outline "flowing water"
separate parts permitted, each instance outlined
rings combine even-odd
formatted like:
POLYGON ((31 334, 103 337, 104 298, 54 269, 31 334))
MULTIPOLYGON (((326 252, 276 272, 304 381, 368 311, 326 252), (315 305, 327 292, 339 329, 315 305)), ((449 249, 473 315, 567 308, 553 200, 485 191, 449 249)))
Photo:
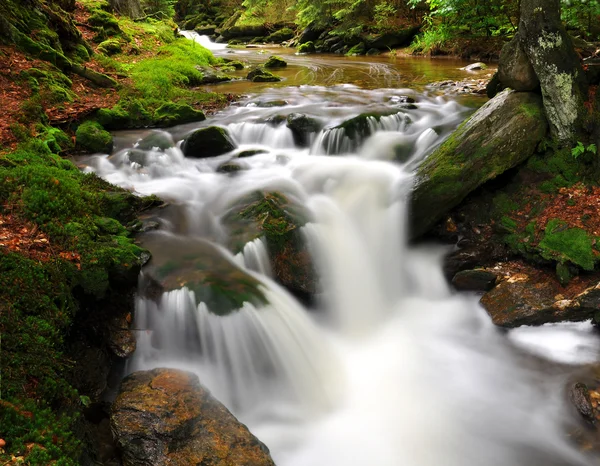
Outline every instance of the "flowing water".
MULTIPOLYGON (((287 466, 331 465, 350 466, 480 466, 585 465, 591 462, 571 444, 565 433, 574 418, 566 403, 565 381, 578 366, 598 359, 599 345, 588 324, 522 329, 507 334, 494 327, 475 296, 453 293, 441 273, 444 246, 409 247, 406 240, 406 202, 416 164, 473 110, 472 103, 429 93, 409 71, 427 64, 422 59, 397 61, 289 56, 292 78, 275 87, 243 85, 248 97, 204 122, 170 129, 117 133, 115 154, 90 158, 88 168, 110 181, 143 194, 157 194, 172 204, 159 219, 162 228, 145 239, 156 259, 210 254, 257 279, 268 304, 244 304, 240 310, 225 316, 212 315, 210 305, 185 288, 165 292, 157 301, 139 297, 136 312, 138 347, 128 371, 158 367, 177 367, 192 371, 268 446, 277 464, 287 466), (309 309, 274 281, 267 247, 260 238, 249 243, 235 256, 226 250, 229 234, 221 220, 238 200, 257 190, 279 192, 307 210, 310 220, 301 231, 319 274, 320 290, 309 309), (234 152, 210 159, 186 159, 176 144, 194 129, 210 125, 228 128, 239 147, 234 152), (305 114, 320 120, 324 129, 299 148, 281 117, 293 113, 305 114), (334 127, 362 113, 379 113, 387 117, 368 120, 368 132, 361 140, 350 140, 334 127), (139 141, 150 134, 171 142, 170 147, 141 150, 139 141), (219 173, 218 166, 234 158, 244 169, 234 174, 219 173), (249 149, 260 151, 256 155, 236 159, 237 154, 249 149), (285 106, 271 107, 275 101, 285 101, 285 106), (417 102, 406 106, 407 95, 417 102)), ((460 72, 455 62, 445 62, 446 75, 460 72)), ((238 89, 243 83, 221 84, 219 90, 238 89)), ((256 52, 248 61, 267 59, 256 52)))

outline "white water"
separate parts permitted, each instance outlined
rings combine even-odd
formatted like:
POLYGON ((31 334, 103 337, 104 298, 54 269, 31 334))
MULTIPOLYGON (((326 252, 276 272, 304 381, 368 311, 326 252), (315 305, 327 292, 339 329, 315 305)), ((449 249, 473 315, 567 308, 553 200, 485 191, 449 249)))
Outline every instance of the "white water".
POLYGON ((285 97, 291 104, 280 109, 258 107, 254 97, 203 123, 170 130, 176 141, 199 125, 218 124, 229 128, 241 147, 233 153, 208 160, 187 160, 177 147, 149 152, 142 165, 122 155, 139 140, 139 133, 121 135, 121 156, 93 158, 89 167, 108 180, 144 194, 156 193, 179 207, 177 216, 163 219, 163 228, 184 239, 204 238, 217 244, 226 244, 228 234, 220 221, 232 204, 246 194, 260 189, 282 192, 309 211, 312 221, 302 229, 308 247, 318 269, 322 291, 317 297, 316 309, 308 310, 274 282, 265 244, 260 240, 247 244, 239 255, 221 254, 259 280, 269 305, 256 307, 247 302, 239 311, 225 317, 216 316, 186 288, 165 293, 158 303, 140 298, 137 304, 138 347, 129 370, 167 366, 191 370, 269 447, 277 464, 285 466, 487 466, 586 465, 590 461, 571 445, 564 431, 573 418, 565 402, 564 385, 570 369, 550 363, 542 364, 513 345, 562 362, 581 364, 598 358, 598 347, 585 331, 567 331, 569 342, 557 355, 553 345, 566 334, 545 329, 523 329, 509 338, 493 326, 475 297, 453 294, 441 273, 442 247, 409 248, 406 243, 406 200, 411 184, 410 168, 468 114, 468 109, 446 99, 418 96, 417 109, 403 111, 402 118, 389 118, 372 125, 372 135, 352 147, 341 134, 324 144, 329 129, 361 112, 395 108, 394 96, 404 92, 390 89, 367 92, 352 86, 278 89, 260 99, 285 97), (294 112, 316 116, 328 122, 309 149, 296 149, 286 127, 261 123, 270 116, 294 112), (267 152, 239 160, 246 170, 233 176, 216 173, 218 166, 245 148, 260 148, 267 152), (399 143, 410 156, 403 164, 390 162, 399 143))

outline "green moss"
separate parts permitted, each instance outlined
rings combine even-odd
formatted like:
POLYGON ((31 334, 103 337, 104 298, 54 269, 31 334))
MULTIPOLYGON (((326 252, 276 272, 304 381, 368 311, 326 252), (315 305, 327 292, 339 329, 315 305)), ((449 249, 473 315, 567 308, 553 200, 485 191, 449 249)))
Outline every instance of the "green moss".
POLYGON ((282 68, 287 67, 287 62, 280 57, 275 55, 270 57, 264 65, 265 68, 282 68))
POLYGON ((596 261, 596 257, 592 247, 592 239, 585 230, 578 228, 568 228, 567 224, 558 219, 554 219, 549 221, 545 229, 544 236, 538 246, 542 257, 562 263, 570 262, 581 267, 585 270, 593 270, 596 261))
POLYGON ((78 127, 76 134, 76 144, 78 149, 93 153, 108 153, 112 152, 113 144, 113 140, 112 135, 108 132, 97 122, 87 121, 78 127))
POLYGON ((310 41, 300 45, 297 49, 297 53, 300 54, 308 54, 315 53, 315 47, 314 42, 310 41))
POLYGON ((88 23, 99 28, 103 28, 106 32, 110 31, 113 35, 119 33, 120 31, 119 23, 116 17, 110 13, 99 9, 96 9, 93 13, 88 19, 88 23))
POLYGON ((162 105, 154 112, 154 120, 161 126, 167 127, 196 121, 202 121, 207 119, 202 111, 196 110, 186 104, 179 104, 170 102, 162 105))
POLYGON ((279 30, 266 37, 266 42, 279 43, 294 38, 294 31, 289 28, 283 28, 279 30))
POLYGON ((98 45, 98 50, 102 53, 108 56, 114 55, 122 52, 122 49, 120 41, 116 39, 109 39, 102 42, 98 45))
POLYGON ((363 41, 351 48, 350 49, 346 54, 348 56, 364 55, 366 52, 366 46, 363 41))

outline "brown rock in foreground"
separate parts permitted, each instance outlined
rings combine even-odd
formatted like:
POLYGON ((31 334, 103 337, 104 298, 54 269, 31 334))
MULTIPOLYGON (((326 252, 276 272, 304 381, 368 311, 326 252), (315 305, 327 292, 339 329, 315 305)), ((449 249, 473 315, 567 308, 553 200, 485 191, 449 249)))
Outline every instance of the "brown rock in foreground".
POLYGON ((267 448, 217 400, 201 385, 196 375, 183 371, 171 369, 156 369, 133 373, 124 380, 113 407, 111 426, 123 459, 123 466, 175 466, 200 465, 223 466, 270 466, 274 465, 267 448))

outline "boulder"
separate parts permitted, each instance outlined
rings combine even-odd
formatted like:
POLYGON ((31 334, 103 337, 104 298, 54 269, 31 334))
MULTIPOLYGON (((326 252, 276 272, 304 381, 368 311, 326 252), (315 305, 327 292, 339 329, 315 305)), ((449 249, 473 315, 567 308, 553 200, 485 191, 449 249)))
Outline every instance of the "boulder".
POLYGON ((225 128, 214 126, 198 129, 185 138, 182 144, 181 149, 186 157, 201 158, 215 157, 231 151, 235 149, 236 145, 225 128))
POLYGON ((472 270, 466 270, 458 272, 452 279, 452 283, 457 290, 464 291, 489 291, 494 287, 497 279, 496 274, 482 269, 476 269, 472 270))
POLYGON ((294 32, 291 28, 285 27, 278 30, 269 35, 264 40, 269 43, 280 43, 292 39, 294 36, 294 32))
POLYGON ((281 78, 268 71, 261 67, 257 67, 249 72, 247 76, 247 79, 253 82, 276 82, 281 81, 281 78))
POLYGON ((318 28, 315 24, 311 24, 305 28, 298 39, 298 44, 301 45, 308 42, 313 42, 317 40, 324 31, 324 29, 318 28))
POLYGON ((297 49, 297 53, 300 54, 308 54, 315 53, 316 49, 315 48, 315 44, 311 41, 307 41, 309 42, 301 43, 301 44, 297 49))
POLYGON ((119 393, 112 408, 111 427, 122 455, 124 466, 210 465, 215 466, 270 466, 274 465, 267 448, 217 400, 200 383, 197 376, 191 373, 173 369, 155 369, 133 373, 123 380, 119 393))
POLYGON ((465 71, 475 71, 486 70, 488 67, 485 63, 481 62, 476 62, 478 63, 474 63, 462 68, 461 69, 465 71))
POLYGON ((270 57, 264 65, 265 68, 282 68, 287 67, 287 62, 280 57, 275 55, 270 57))
POLYGON ((195 32, 199 34, 200 35, 204 35, 209 36, 214 35, 217 28, 216 26, 212 25, 199 25, 194 28, 195 32))
POLYGON ((229 161, 220 165, 217 169, 217 173, 223 173, 232 174, 236 173, 245 169, 245 167, 234 161, 229 161))
POLYGON ((533 154, 538 144, 546 135, 548 126, 545 116, 541 96, 531 93, 519 93, 511 91, 504 91, 488 102, 466 121, 438 148, 418 167, 410 208, 411 237, 418 237, 430 229, 448 211, 459 204, 468 194, 481 185, 523 162, 533 154))
POLYGON ((76 147, 80 150, 92 153, 103 153, 107 154, 112 152, 113 146, 113 136, 101 126, 98 122, 88 121, 82 124, 77 128, 76 135, 76 147))
POLYGON ((276 192, 255 192, 241 199, 233 206, 223 219, 223 223, 231 233, 229 249, 236 254, 242 250, 245 244, 259 237, 264 237, 269 251, 272 270, 276 280, 297 296, 302 297, 310 297, 316 293, 318 285, 318 278, 314 269, 311 256, 307 250, 300 228, 306 224, 309 218, 309 213, 301 206, 296 204, 283 194, 276 192))
POLYGON ((387 50, 404 46, 408 46, 419 31, 421 27, 413 27, 393 32, 389 32, 372 36, 366 38, 366 45, 367 49, 372 49, 387 50))
POLYGON ((154 120, 161 126, 166 127, 198 121, 202 121, 206 119, 205 115, 201 110, 197 110, 186 104, 180 104, 172 102, 168 102, 158 107, 154 113, 154 120))
POLYGON ((295 144, 301 147, 307 147, 310 142, 310 135, 317 133, 322 129, 323 125, 321 122, 316 119, 303 114, 293 113, 287 116, 286 125, 292 132, 295 144))
POLYGON ((600 309, 600 284, 589 288, 582 292, 573 296, 565 296, 565 291, 556 280, 548 279, 547 276, 534 273, 516 273, 509 277, 483 296, 480 302, 491 317, 494 324, 503 327, 517 327, 523 325, 541 325, 547 323, 570 321, 584 321, 592 318, 600 309))
POLYGON ((239 26, 237 25, 221 30, 220 34, 227 40, 237 38, 247 38, 262 37, 267 35, 268 31, 264 25, 247 25, 239 26))
POLYGON ((532 91, 539 87, 539 80, 521 44, 518 32, 513 39, 502 47, 498 69, 498 80, 504 87, 508 87, 517 91, 532 91))
POLYGON ((222 71, 233 71, 236 69, 232 66, 227 70, 225 66, 223 69, 218 71, 208 67, 197 67, 198 70, 202 72, 202 77, 198 84, 206 85, 207 84, 216 84, 231 81, 233 78, 222 71))

